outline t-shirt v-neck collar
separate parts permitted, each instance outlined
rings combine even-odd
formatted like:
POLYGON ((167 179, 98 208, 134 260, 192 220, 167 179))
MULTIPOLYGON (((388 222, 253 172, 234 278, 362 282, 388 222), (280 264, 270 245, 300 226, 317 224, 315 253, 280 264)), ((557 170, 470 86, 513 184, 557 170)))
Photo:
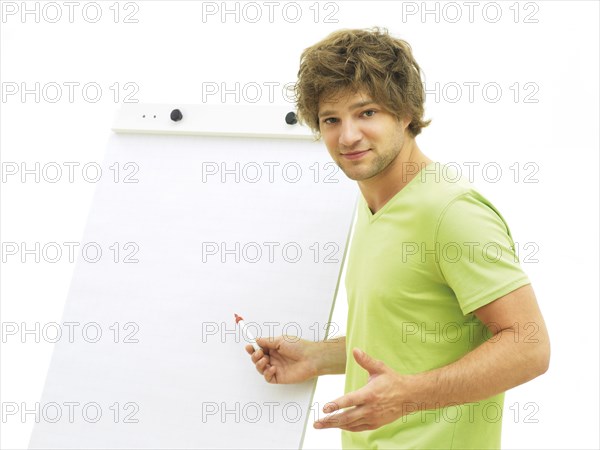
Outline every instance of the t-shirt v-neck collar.
POLYGON ((425 166, 399 191, 390 199, 374 214, 371 211, 365 199, 361 194, 362 203, 370 223, 372 224, 374 222, 386 212, 398 199, 406 195, 407 190, 414 189, 414 186, 418 186, 418 179, 422 178, 421 175, 421 171, 429 167, 440 163, 432 162, 425 166))

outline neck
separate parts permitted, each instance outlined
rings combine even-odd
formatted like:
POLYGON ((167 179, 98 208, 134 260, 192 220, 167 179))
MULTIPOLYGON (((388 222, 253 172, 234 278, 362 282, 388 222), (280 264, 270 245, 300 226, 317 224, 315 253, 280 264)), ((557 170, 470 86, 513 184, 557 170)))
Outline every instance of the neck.
POLYGON ((358 181, 359 187, 373 215, 379 210, 393 197, 407 185, 417 174, 422 168, 433 161, 431 160, 421 152, 414 139, 409 139, 405 143, 402 149, 394 160, 381 172, 369 179, 358 181))

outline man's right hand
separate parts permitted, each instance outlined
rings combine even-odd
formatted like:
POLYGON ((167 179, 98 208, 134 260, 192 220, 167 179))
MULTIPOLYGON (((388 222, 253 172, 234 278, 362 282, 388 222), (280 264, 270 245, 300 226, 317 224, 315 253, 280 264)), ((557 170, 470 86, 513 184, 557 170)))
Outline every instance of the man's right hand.
POLYGON ((255 365, 258 372, 263 375, 267 382, 277 384, 299 383, 315 377, 319 375, 317 366, 318 352, 318 343, 297 338, 293 336, 279 336, 274 338, 259 338, 255 340, 261 349, 255 351, 252 345, 246 345, 245 349, 251 356, 252 361, 255 365))

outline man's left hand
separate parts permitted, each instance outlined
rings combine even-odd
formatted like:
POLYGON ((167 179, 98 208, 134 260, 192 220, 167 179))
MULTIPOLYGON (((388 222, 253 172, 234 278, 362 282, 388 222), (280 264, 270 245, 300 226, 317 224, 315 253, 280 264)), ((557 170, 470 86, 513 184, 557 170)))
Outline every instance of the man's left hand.
POLYGON ((347 394, 325 405, 323 412, 329 415, 313 423, 316 429, 337 428, 354 432, 376 429, 391 422, 413 410, 405 411, 403 406, 407 400, 407 390, 406 385, 407 377, 399 374, 382 362, 373 358, 357 348, 353 348, 353 355, 358 364, 369 372, 368 383, 363 387, 347 394), (343 409, 346 410, 336 413, 330 414, 343 409))

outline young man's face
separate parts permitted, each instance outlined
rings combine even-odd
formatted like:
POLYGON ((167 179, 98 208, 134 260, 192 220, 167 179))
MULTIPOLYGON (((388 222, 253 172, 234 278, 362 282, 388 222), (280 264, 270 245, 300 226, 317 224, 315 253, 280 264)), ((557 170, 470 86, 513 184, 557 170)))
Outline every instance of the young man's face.
POLYGON ((342 170, 350 179, 358 181, 370 179, 386 170, 396 159, 406 140, 404 133, 408 122, 398 120, 381 106, 373 102, 367 94, 359 91, 358 93, 339 93, 332 97, 322 100, 319 105, 319 124, 322 137, 332 158, 342 170))

